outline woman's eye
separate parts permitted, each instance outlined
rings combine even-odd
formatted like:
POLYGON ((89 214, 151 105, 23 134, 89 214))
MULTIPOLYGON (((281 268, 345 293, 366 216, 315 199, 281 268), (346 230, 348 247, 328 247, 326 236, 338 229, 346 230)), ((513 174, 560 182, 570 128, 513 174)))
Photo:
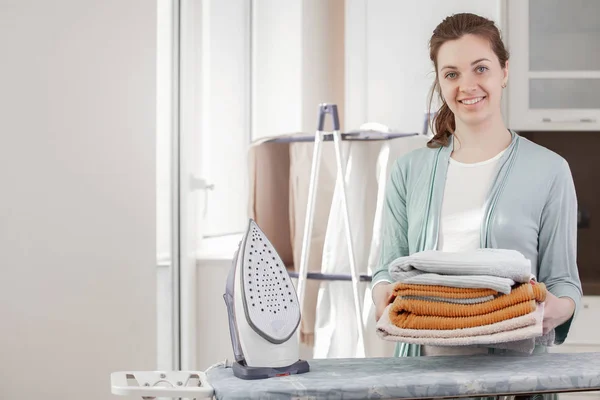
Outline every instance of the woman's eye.
POLYGON ((477 66, 477 71, 481 73, 486 71, 487 69, 488 71, 488 68, 484 66, 479 66, 478 68, 477 66))
POLYGON ((455 72, 451 72, 445 75, 447 76, 444 76, 448 79, 454 79, 456 77, 456 73, 455 72))

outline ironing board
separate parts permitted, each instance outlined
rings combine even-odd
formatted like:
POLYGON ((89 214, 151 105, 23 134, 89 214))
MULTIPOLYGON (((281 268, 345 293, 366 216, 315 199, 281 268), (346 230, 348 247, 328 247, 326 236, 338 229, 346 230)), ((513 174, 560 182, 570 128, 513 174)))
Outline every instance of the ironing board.
POLYGON ((119 377, 127 373, 114 373, 112 389, 114 394, 129 395, 133 394, 193 398, 213 398, 218 400, 267 399, 424 399, 459 398, 463 397, 526 395, 600 390, 600 353, 549 353, 532 355, 427 356, 410 358, 368 358, 311 360, 309 373, 255 381, 237 379, 230 368, 223 366, 214 367, 206 372, 206 387, 191 389, 174 386, 171 391, 163 387, 153 393, 149 388, 144 392, 129 390, 123 386, 118 386, 119 377))
POLYGON ((491 396, 564 392, 588 390, 600 390, 600 353, 579 353, 575 354, 542 354, 533 356, 483 355, 478 356, 393 358, 335 359, 312 360, 310 373, 257 382, 242 382, 233 376, 230 370, 219 368, 210 371, 207 376, 218 400, 307 398, 314 399, 402 399, 491 396))

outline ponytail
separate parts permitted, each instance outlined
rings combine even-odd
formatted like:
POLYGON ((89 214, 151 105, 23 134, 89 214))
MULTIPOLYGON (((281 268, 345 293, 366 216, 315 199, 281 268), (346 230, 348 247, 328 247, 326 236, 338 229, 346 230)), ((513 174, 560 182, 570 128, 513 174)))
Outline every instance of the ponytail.
MULTIPOLYGON (((434 135, 432 139, 426 145, 431 148, 436 148, 448 145, 450 136, 454 133, 456 127, 454 114, 450 109, 446 102, 442 99, 440 94, 440 99, 442 100, 442 104, 432 120, 430 120, 430 128, 434 135)), ((431 91, 429 103, 429 115, 431 115, 431 106, 433 101, 433 97, 436 92, 440 93, 439 89, 439 85, 436 78, 436 81, 433 85, 431 91)))

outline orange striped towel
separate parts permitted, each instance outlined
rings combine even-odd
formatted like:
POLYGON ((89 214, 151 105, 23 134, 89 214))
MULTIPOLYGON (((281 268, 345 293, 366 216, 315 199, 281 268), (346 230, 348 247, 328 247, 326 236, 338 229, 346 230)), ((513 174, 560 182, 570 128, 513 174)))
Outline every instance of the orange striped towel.
POLYGON ((469 299, 489 296, 492 295, 499 295, 498 291, 491 289, 463 288, 451 287, 435 285, 427 285, 415 284, 397 283, 394 287, 394 293, 396 297, 411 296, 416 296, 435 297, 457 299, 469 299))
POLYGON ((546 295, 546 286, 542 283, 524 283, 512 290, 510 294, 501 295, 487 302, 474 304, 456 304, 432 301, 396 298, 389 309, 389 318, 394 325, 401 328, 420 329, 456 329, 472 327, 490 324, 530 313, 536 309, 536 303, 545 301, 546 295))

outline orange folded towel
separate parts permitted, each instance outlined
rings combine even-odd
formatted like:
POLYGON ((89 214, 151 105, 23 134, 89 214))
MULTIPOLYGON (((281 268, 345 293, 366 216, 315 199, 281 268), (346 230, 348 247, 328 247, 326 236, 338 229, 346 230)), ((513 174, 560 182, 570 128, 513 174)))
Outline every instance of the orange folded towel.
POLYGON ((440 330, 470 328, 480 326, 487 325, 528 314, 536 309, 536 303, 534 299, 528 302, 521 303, 487 314, 468 317, 451 317, 429 316, 417 315, 406 312, 400 314, 390 311, 389 316, 392 323, 399 328, 416 329, 433 329, 440 330))
POLYGON ((536 303, 545 301, 546 295, 546 286, 542 283, 525 283, 519 285, 508 294, 499 296, 487 302, 474 304, 454 304, 435 301, 396 298, 389 309, 389 316, 392 323, 400 328, 421 329, 456 329, 479 326, 494 323, 526 314, 532 312, 536 309, 536 303))
POLYGON ((394 288, 394 293, 397 297, 410 296, 419 296, 436 297, 458 299, 467 299, 483 297, 494 295, 498 295, 498 291, 491 289, 462 288, 433 285, 410 284, 402 283, 397 283, 394 288))
POLYGON ((428 300, 396 298, 393 303, 392 312, 408 312, 418 315, 423 315, 453 317, 465 317, 485 314, 505 308, 512 305, 530 300, 544 301, 546 296, 546 289, 544 283, 537 283, 533 285, 530 283, 521 284, 509 294, 503 294, 487 302, 472 304, 454 304, 428 300))

